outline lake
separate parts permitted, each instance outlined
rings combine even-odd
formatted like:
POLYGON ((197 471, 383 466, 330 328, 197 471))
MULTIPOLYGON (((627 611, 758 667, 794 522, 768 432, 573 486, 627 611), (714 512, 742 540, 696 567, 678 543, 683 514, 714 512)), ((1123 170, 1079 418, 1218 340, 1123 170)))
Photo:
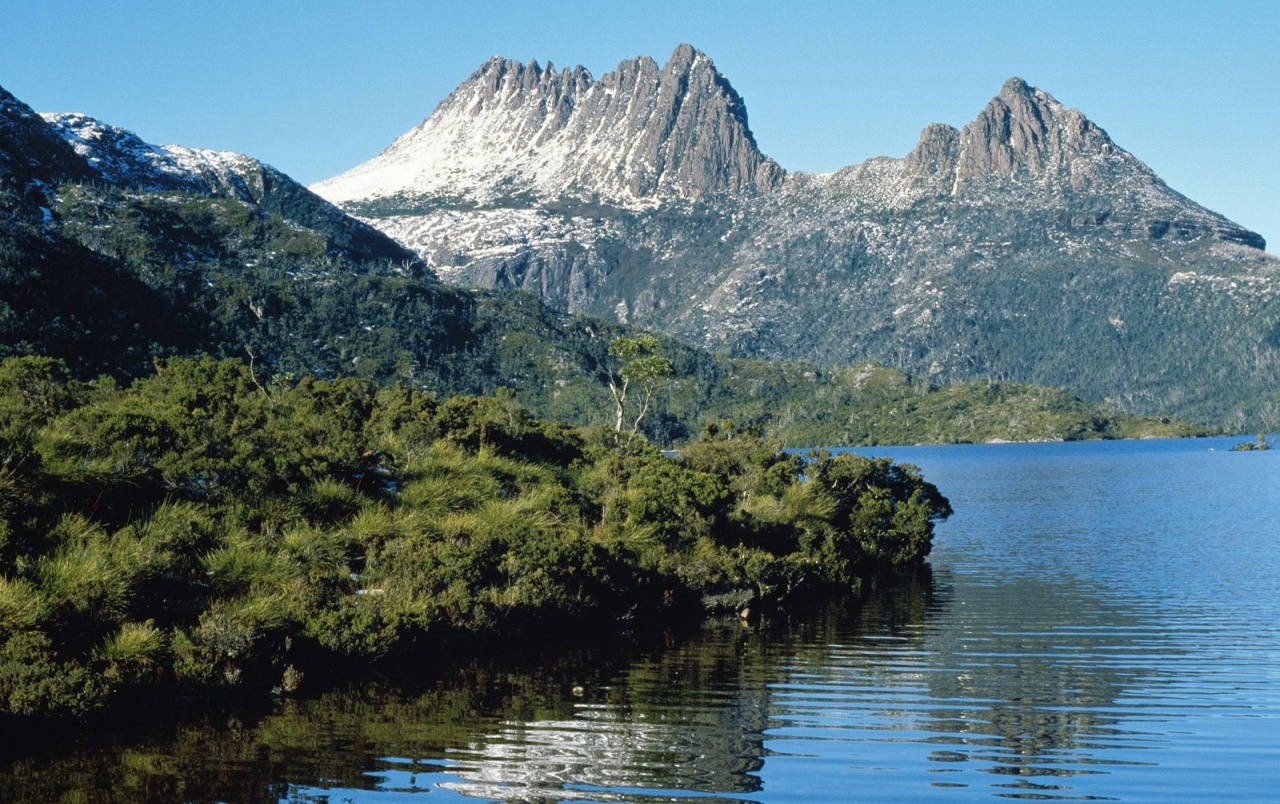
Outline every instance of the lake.
POLYGON ((558 650, 512 663, 478 659, 407 683, 367 683, 280 703, 265 711, 225 713, 112 740, 93 737, 0 766, 0 798, 28 799, 248 801, 819 801, 1005 798, 1144 801, 1280 799, 1280 451, 1231 453, 1228 439, 1170 440, 858 449, 917 464, 949 496, 957 513, 939 527, 928 571, 914 582, 815 610, 786 612, 761 621, 715 620, 690 634, 655 635, 609 648, 558 650))

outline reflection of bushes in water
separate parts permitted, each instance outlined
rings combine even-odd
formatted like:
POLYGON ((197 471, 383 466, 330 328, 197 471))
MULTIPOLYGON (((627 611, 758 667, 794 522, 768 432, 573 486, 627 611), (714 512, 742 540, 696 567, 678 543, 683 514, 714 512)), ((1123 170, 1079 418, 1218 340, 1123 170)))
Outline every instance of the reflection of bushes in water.
MULTIPOLYGON (((421 759, 419 785, 431 784, 431 761, 448 755, 482 771, 471 783, 502 781, 546 785, 568 778, 580 781, 602 778, 606 769, 614 784, 744 793, 759 791, 770 705, 768 687, 758 679, 775 676, 795 656, 822 652, 828 643, 812 639, 820 631, 847 636, 863 618, 858 597, 825 605, 803 604, 792 613, 776 612, 749 626, 735 616, 676 633, 647 628, 615 649, 566 648, 556 654, 471 659, 461 665, 440 660, 397 673, 397 685, 364 684, 307 698, 281 701, 272 713, 201 719, 148 738, 124 735, 125 746, 37 761, 20 760, 0 775, 0 786, 24 800, 55 800, 74 790, 109 790, 116 797, 203 800, 275 801, 284 796, 281 780, 319 787, 371 788, 380 782, 375 770, 384 754, 421 759), (526 729, 555 754, 540 758, 538 745, 520 745, 526 729), (640 769, 633 778, 619 781, 618 769, 640 769), (574 751, 571 740, 585 734, 593 739, 574 751), (581 698, 568 692, 580 685, 581 698)), ((896 621, 925 607, 904 602, 927 593, 908 579, 906 595, 879 589, 864 596, 873 620, 892 609, 896 621)))
POLYGON ((250 370, 234 362, 175 360, 129 388, 71 383, 58 363, 27 358, 0 363, 0 450, 0 626, 0 711, 19 716, 81 714, 159 688, 193 691, 290 689, 344 661, 354 665, 441 650, 452 639, 475 634, 533 635, 564 619, 595 623, 700 612, 705 604, 767 606, 833 588, 857 588, 886 570, 913 566, 929 551, 934 520, 951 513, 946 500, 912 468, 850 455, 820 455, 808 464, 749 434, 715 428, 671 461, 647 446, 619 450, 611 434, 535 421, 509 397, 433 400, 419 393, 355 380, 278 382, 266 387, 250 370))
POLYGON ((283 779, 297 786, 371 788, 379 784, 377 769, 411 769, 412 764, 385 761, 386 754, 418 760, 420 786, 431 785, 435 759, 462 766, 449 770, 474 783, 500 781, 538 786, 608 777, 620 785, 618 773, 644 766, 633 781, 644 785, 744 791, 758 790, 762 726, 755 701, 745 697, 741 705, 703 696, 685 711, 675 711, 647 678, 662 678, 675 669, 713 668, 734 655, 734 648, 716 635, 707 644, 696 639, 677 648, 682 656, 667 665, 643 658, 635 675, 629 672, 623 655, 575 652, 545 659, 540 667, 525 670, 500 661, 477 661, 413 688, 386 687, 371 683, 306 699, 281 701, 273 713, 202 720, 117 748, 66 755, 61 745, 56 760, 21 760, 0 772, 0 786, 20 800, 57 800, 74 791, 105 790, 120 799, 275 801, 285 796, 283 779), (568 694, 574 684, 585 687, 581 699, 568 694), (695 765, 679 766, 693 753, 700 755, 695 765), (691 660, 702 648, 710 648, 707 659, 691 660), (591 705, 584 718, 578 703, 591 705))
POLYGON ((918 626, 924 624, 929 616, 936 615, 949 605, 951 592, 947 587, 940 587, 935 581, 931 567, 927 563, 907 568, 875 584, 872 590, 861 599, 857 612, 857 621, 860 631, 876 633, 900 633, 903 626, 918 626))
POLYGON ((766 679, 779 678, 797 659, 820 664, 832 646, 863 632, 878 633, 921 620, 934 598, 927 566, 900 581, 826 604, 799 602, 749 625, 736 616, 710 621, 697 630, 644 629, 618 647, 601 649, 563 648, 553 655, 536 652, 455 662, 443 658, 398 669, 394 686, 367 683, 306 698, 281 701, 272 713, 208 717, 146 737, 123 734, 120 748, 89 748, 69 756, 59 743, 57 759, 21 760, 0 772, 0 785, 21 800, 57 800, 72 790, 107 790, 124 799, 275 801, 284 796, 282 782, 320 787, 372 788, 381 780, 369 771, 386 766, 384 755, 421 759, 419 785, 432 784, 431 762, 449 752, 455 762, 480 769, 484 779, 547 784, 571 775, 581 782, 645 764, 645 775, 629 780, 638 786, 746 793, 758 791, 771 703, 766 679), (518 745, 522 732, 503 723, 523 723, 556 748, 555 762, 545 762, 518 745), (570 736, 587 732, 601 737, 578 752, 561 750, 570 736), (581 686, 581 698, 569 693, 581 686))

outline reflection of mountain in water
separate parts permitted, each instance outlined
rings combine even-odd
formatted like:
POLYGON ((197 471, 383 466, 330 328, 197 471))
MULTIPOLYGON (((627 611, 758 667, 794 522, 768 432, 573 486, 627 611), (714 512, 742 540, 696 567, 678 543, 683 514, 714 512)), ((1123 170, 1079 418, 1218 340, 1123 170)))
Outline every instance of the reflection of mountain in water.
POLYGON ((644 790, 687 791, 728 799, 760 792, 771 704, 770 684, 797 655, 819 659, 829 642, 865 627, 882 628, 922 622, 932 594, 927 584, 872 596, 860 606, 846 604, 752 627, 735 620, 709 624, 692 639, 629 653, 570 652, 531 669, 494 662, 458 669, 415 690, 369 685, 280 704, 274 712, 255 720, 247 715, 193 723, 140 740, 27 760, 0 770, 0 788, 22 800, 54 800, 81 790, 125 800, 157 800, 275 802, 284 799, 360 798, 360 790, 417 791, 446 788, 467 795, 521 801, 584 798, 642 800, 644 790))
MULTIPOLYGON (((846 757, 852 767, 875 771, 878 786, 889 767, 888 780, 903 782, 902 794, 921 788, 922 773, 936 774, 933 784, 1011 788, 1033 797, 1087 794, 1089 782, 1072 777, 1110 775, 1121 765, 1133 768, 1156 764, 1152 749, 1164 747, 1165 739, 1148 724, 1184 714, 1157 702, 1188 671, 1189 651, 1148 616, 1125 612, 1067 580, 1019 576, 1000 582, 965 584, 949 606, 923 622, 884 631, 847 634, 820 653, 801 657, 772 690, 773 718, 768 747, 778 756, 812 754, 814 740, 822 740, 821 755, 846 757), (1014 782, 993 781, 991 775, 1020 777, 1014 782)), ((767 772, 785 760, 771 760, 767 772)))
POLYGON ((460 779, 440 786, 478 797, 522 800, 571 800, 577 798, 599 800, 601 794, 649 789, 661 789, 749 793, 760 789, 759 778, 752 773, 762 766, 760 737, 765 714, 758 712, 759 727, 703 717, 686 717, 673 712, 657 722, 625 719, 607 707, 584 707, 569 720, 511 724, 485 737, 484 741, 450 753, 456 762, 450 769, 460 779))

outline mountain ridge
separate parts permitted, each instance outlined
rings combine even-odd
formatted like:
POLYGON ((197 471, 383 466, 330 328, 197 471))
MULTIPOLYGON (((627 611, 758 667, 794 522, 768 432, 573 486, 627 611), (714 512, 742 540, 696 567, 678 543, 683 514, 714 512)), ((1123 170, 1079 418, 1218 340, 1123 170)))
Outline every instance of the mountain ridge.
POLYGON ((79 113, 47 113, 39 116, 90 166, 96 180, 115 186, 154 192, 172 191, 216 196, 258 205, 306 227, 325 227, 337 247, 350 250, 355 259, 381 259, 406 262, 416 261, 414 255, 397 246, 373 227, 353 219, 282 172, 260 160, 240 153, 174 145, 159 146, 144 141, 134 133, 79 113))
MULTIPOLYGON (((611 339, 636 332, 602 320, 558 313, 530 294, 456 289, 441 283, 408 252, 250 156, 150 144, 135 134, 83 115, 38 115, 0 89, 0 357, 40 354, 60 358, 81 379, 108 374, 120 382, 148 375, 167 358, 186 355, 247 358, 264 391, 300 376, 359 376, 441 394, 492 393, 501 385, 514 386, 522 403, 546 416, 576 424, 603 423, 611 404, 603 379, 611 339)), ((935 389, 899 372, 866 364, 831 372, 812 365, 741 360, 709 354, 664 337, 663 353, 673 361, 676 377, 644 423, 647 435, 664 443, 690 438, 705 423, 727 418, 789 440, 920 440, 1051 439, 1190 432, 1179 423, 1118 417, 1055 389, 993 384, 935 389), (907 405, 916 413, 885 418, 883 411, 907 405)))
MULTIPOLYGON (((702 185, 720 188, 712 193, 613 194, 609 188, 626 187, 625 162, 579 181, 535 187, 525 182, 524 159, 486 161, 484 173, 440 174, 418 184, 445 151, 422 150, 413 168, 383 188, 368 181, 355 201, 333 196, 340 206, 414 250, 442 279, 460 285, 529 290, 560 309, 658 329, 697 346, 748 357, 807 360, 834 366, 870 359, 945 382, 1001 378, 1058 386, 1141 413, 1174 413, 1221 426, 1251 413, 1280 381, 1279 313, 1280 265, 1261 236, 1179 194, 1086 115, 1014 76, 964 126, 926 125, 915 147, 902 157, 877 157, 824 174, 769 169, 767 180, 733 192, 730 167, 706 162, 702 185)), ((515 141, 501 118, 459 117, 452 112, 415 128, 452 141, 515 141)), ((521 89, 535 84, 526 67, 523 82, 499 81, 508 108, 539 109, 546 92, 521 89)), ((598 168, 592 138, 584 137, 573 165, 598 168)), ((614 72, 644 72, 657 62, 633 59, 614 72)), ((696 125, 664 143, 701 142, 696 125)), ((669 116, 645 118, 658 129, 631 134, 659 137, 669 116)), ((471 97, 472 78, 450 98, 471 97)), ((546 115, 520 123, 541 131, 546 115)), ((572 67, 554 75, 579 75, 572 67)))
POLYGON ((402 172, 413 179, 394 188, 415 194, 448 193, 451 186, 466 186, 458 198, 478 204, 518 195, 599 199, 631 206, 646 206, 656 198, 675 197, 696 200, 719 193, 768 190, 780 182, 785 172, 759 150, 747 124, 745 103, 704 54, 688 45, 680 45, 661 68, 649 56, 627 60, 597 80, 581 65, 556 73, 553 67, 492 57, 438 105, 431 115, 362 166, 311 186, 314 191, 335 202, 359 200, 372 188, 395 182, 402 172), (477 129, 491 132, 487 137, 474 136, 477 129))
MULTIPOLYGON (((1137 175, 1127 177, 1150 185, 1150 190, 1198 210, 1225 239, 1265 250, 1265 239, 1173 191, 1147 166, 1115 142, 1081 112, 1012 75, 974 118, 958 129, 945 123, 927 123, 916 146, 903 157, 877 156, 824 173, 788 171, 760 150, 747 123, 746 104, 708 55, 684 42, 676 47, 664 67, 646 55, 622 61, 597 82, 585 66, 566 67, 556 73, 551 61, 545 67, 493 55, 435 107, 429 116, 385 148, 376 157, 341 174, 308 186, 341 207, 391 195, 408 205, 474 206, 535 205, 569 199, 645 209, 656 204, 703 201, 716 194, 767 193, 782 189, 787 183, 846 175, 872 161, 901 160, 915 176, 952 173, 951 196, 959 195, 966 184, 986 178, 1021 174, 1047 181, 1065 178, 1074 190, 1085 190, 1115 178, 1118 169, 1137 175), (465 153, 467 165, 445 167, 447 182, 429 176, 433 160, 457 160, 459 152, 434 149, 418 162, 409 156, 416 149, 435 147, 429 142, 449 122, 433 125, 438 115, 449 115, 462 105, 475 116, 477 105, 504 99, 509 108, 524 92, 533 96, 519 104, 523 113, 543 112, 523 121, 521 133, 531 152, 555 139, 549 127, 563 126, 579 110, 579 94, 633 88, 651 79, 658 96, 646 98, 666 112, 644 121, 657 131, 643 143, 649 158, 640 162, 639 174, 623 180, 623 186, 591 186, 590 172, 637 170, 632 161, 604 163, 588 158, 587 165, 569 167, 570 181, 560 163, 563 152, 549 155, 540 166, 557 175, 546 179, 520 175, 528 166, 519 159, 501 160, 491 153, 465 153), (692 74, 710 83, 716 91, 690 94, 697 99, 710 94, 723 104, 718 110, 735 124, 727 135, 741 140, 728 149, 742 164, 725 166, 723 160, 696 177, 654 182, 644 171, 661 173, 667 154, 652 150, 661 144, 677 151, 682 142, 667 135, 679 128, 687 141, 703 120, 686 121, 678 127, 678 115, 685 93, 673 87, 692 74), (416 171, 410 180, 391 176, 406 168, 416 171)), ((507 121, 481 121, 483 126, 467 124, 455 139, 483 139, 507 121)), ((580 137, 579 150, 591 152, 597 143, 577 128, 554 132, 560 138, 580 137)))

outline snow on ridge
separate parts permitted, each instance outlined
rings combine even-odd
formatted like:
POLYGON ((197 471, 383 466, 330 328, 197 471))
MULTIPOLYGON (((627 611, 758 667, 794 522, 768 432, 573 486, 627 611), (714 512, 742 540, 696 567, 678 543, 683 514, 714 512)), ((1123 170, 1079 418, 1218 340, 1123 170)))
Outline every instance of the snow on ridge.
POLYGON ((783 171, 756 149, 753 137, 735 111, 740 101, 707 58, 692 51, 686 63, 675 58, 660 70, 651 59, 634 59, 596 81, 582 67, 560 71, 498 59, 491 60, 439 104, 428 119, 403 134, 370 161, 311 186, 311 190, 337 204, 390 197, 447 198, 478 205, 516 197, 537 201, 555 198, 599 199, 625 208, 652 206, 652 198, 691 198, 754 187, 773 187, 783 171))
POLYGON ((551 214, 536 210, 497 209, 468 211, 442 210, 420 215, 399 215, 361 221, 377 226, 386 234, 417 253, 442 279, 452 280, 467 267, 479 260, 502 257, 572 243, 591 247, 607 230, 607 225, 585 219, 551 214))
POLYGON ((174 145, 158 146, 144 141, 133 132, 79 113, 42 113, 41 117, 108 182, 146 189, 223 193, 230 190, 237 195, 247 195, 246 177, 268 167, 257 160, 239 153, 174 145))

